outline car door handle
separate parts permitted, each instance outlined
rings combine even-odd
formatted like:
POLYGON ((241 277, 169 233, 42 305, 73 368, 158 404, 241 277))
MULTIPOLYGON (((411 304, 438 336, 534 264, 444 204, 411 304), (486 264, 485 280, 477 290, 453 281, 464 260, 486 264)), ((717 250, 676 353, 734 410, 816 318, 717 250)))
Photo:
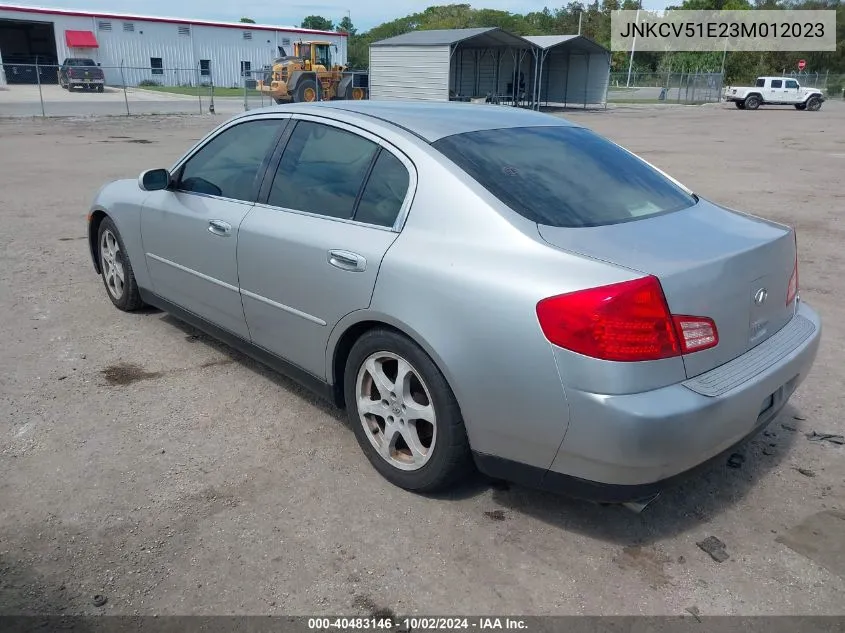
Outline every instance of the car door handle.
POLYGON ((360 255, 349 251, 341 250, 330 250, 328 253, 328 261, 331 265, 343 270, 355 272, 363 272, 366 268, 366 259, 360 255))
POLYGON ((222 236, 229 236, 232 230, 232 226, 228 223, 221 220, 210 220, 209 222, 208 231, 215 235, 222 236))

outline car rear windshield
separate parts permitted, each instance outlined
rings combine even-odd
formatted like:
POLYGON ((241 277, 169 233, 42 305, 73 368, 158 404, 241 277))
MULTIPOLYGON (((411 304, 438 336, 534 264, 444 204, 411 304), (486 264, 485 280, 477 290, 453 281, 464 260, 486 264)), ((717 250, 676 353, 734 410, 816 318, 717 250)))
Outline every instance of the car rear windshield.
POLYGON ((586 129, 566 126, 509 128, 471 132, 443 138, 432 144, 505 204, 521 215, 540 224, 559 227, 581 227, 614 224, 678 210, 695 205, 696 199, 652 167, 615 144, 586 129))
POLYGON ((67 60, 67 65, 72 66, 96 66, 95 62, 91 59, 76 58, 67 60))

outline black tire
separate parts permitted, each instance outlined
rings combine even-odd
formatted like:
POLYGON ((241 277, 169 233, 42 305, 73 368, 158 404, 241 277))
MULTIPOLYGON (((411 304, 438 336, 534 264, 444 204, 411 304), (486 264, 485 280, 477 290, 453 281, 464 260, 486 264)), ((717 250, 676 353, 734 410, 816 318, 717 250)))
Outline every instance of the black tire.
POLYGON ((68 90, 69 88, 68 84, 65 83, 60 80, 60 87, 65 90, 68 90))
POLYGON ((812 96, 807 100, 806 105, 806 109, 810 111, 818 111, 821 107, 822 101, 816 96, 812 96))
POLYGON ((126 250, 121 236, 114 223, 110 218, 106 216, 100 224, 97 237, 97 253, 101 271, 101 275, 108 297, 117 308, 123 311, 130 312, 141 308, 144 304, 140 296, 131 263, 126 255, 126 250), (110 232, 115 239, 119 247, 115 260, 121 265, 124 275, 122 293, 118 296, 109 284, 107 277, 107 262, 103 262, 104 254, 103 239, 106 232, 110 232))
POLYGON ((751 95, 745 99, 744 104, 744 109, 751 110, 755 110, 759 107, 761 103, 761 99, 755 95, 751 95))
POLYGON ((734 103, 737 108, 740 109, 745 109, 745 105, 744 102, 740 101, 735 101, 734 103))
POLYGON ((298 82, 295 90, 294 101, 298 103, 313 101, 316 101, 318 95, 316 82, 312 79, 303 79, 298 82), (307 93, 310 94, 309 89, 315 95, 315 99, 306 99, 307 93))
POLYGON ((104 92, 104 86, 102 85, 98 85, 97 88, 97 92, 102 93, 104 92))
POLYGON ((794 105, 795 109, 803 111, 804 110, 806 110, 807 105, 802 103, 800 104, 796 104, 794 105))
POLYGON ((432 492, 445 489, 457 483, 471 472, 473 467, 469 445, 458 403, 445 378, 432 360, 418 345, 399 333, 386 329, 375 329, 367 332, 356 341, 349 354, 344 373, 344 393, 348 418, 361 448, 373 466, 385 479, 402 488, 418 492, 432 492), (427 461, 416 470, 404 470, 389 463, 378 451, 371 441, 357 406, 358 373, 367 359, 380 352, 398 356, 405 360, 422 379, 430 395, 430 403, 437 421, 433 431, 433 447, 427 461))

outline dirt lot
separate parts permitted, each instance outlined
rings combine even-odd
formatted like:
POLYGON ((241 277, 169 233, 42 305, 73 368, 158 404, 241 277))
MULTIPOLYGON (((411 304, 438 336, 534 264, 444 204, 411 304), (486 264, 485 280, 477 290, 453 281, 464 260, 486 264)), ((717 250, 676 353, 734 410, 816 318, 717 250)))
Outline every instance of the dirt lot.
POLYGON ((820 311, 826 328, 816 367, 784 413, 746 451, 741 469, 721 465, 663 496, 640 516, 618 507, 601 507, 477 479, 439 499, 414 495, 390 486, 366 463, 341 415, 284 379, 154 310, 130 315, 113 309, 91 267, 84 234, 87 205, 101 183, 151 167, 165 166, 220 119, 189 117, 82 120, 0 120, 0 245, 0 325, 0 613, 367 613, 380 608, 402 613, 621 614, 680 614, 694 605, 704 614, 844 614, 845 522, 826 512, 845 509, 845 446, 807 441, 810 430, 842 434, 845 374, 845 230, 841 216, 845 203, 845 106, 830 102, 818 113, 770 109, 744 113, 731 107, 627 108, 570 116, 630 147, 712 200, 798 226, 802 297, 820 311), (695 544, 711 534, 724 541, 731 558, 718 564, 695 544), (105 607, 91 604, 95 593, 108 596, 105 607))

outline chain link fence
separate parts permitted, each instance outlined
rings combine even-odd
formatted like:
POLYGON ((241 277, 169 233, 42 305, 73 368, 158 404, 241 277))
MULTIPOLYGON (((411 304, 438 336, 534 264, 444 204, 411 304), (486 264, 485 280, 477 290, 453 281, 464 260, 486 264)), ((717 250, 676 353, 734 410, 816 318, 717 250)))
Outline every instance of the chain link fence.
MULTIPOLYGON (((260 85, 268 79, 265 69, 257 70, 242 69, 236 79, 219 84, 208 67, 184 68, 114 66, 64 66, 35 64, 3 64, 5 83, 0 91, 0 116, 70 116, 164 114, 216 114, 231 115, 241 112, 274 105, 276 96, 260 85)), ((313 87, 313 99, 322 100, 332 95, 330 83, 316 81, 313 87)), ((367 82, 359 78, 354 81, 354 98, 368 98, 367 82)))
POLYGON ((697 72, 687 73, 665 72, 634 72, 629 75, 627 72, 611 72, 607 99, 609 103, 655 103, 698 104, 718 102, 721 97, 724 76, 720 73, 709 73, 697 72))

